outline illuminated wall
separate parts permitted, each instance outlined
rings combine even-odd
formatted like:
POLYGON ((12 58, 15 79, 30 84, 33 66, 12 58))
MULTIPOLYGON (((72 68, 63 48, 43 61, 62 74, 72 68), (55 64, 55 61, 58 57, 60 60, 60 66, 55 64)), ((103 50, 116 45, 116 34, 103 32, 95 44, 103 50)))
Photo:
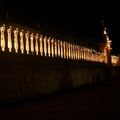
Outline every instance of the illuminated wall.
MULTIPOLYGON (((100 62, 105 62, 105 57, 104 53, 101 53, 94 50, 90 48, 88 48, 78 45, 64 41, 59 40, 41 35, 41 34, 33 32, 34 31, 28 31, 21 29, 20 29, 17 27, 8 26, 2 25, 0 28, 0 50, 5 52, 5 51, 18 53, 25 54, 33 54, 43 56, 54 57, 58 57, 66 59, 82 60, 100 62), (13 34, 13 38, 12 36, 13 34), (21 51, 18 51, 19 50, 21 51)), ((114 56, 114 58, 112 55, 112 63, 116 63, 116 62, 118 58, 114 56)))

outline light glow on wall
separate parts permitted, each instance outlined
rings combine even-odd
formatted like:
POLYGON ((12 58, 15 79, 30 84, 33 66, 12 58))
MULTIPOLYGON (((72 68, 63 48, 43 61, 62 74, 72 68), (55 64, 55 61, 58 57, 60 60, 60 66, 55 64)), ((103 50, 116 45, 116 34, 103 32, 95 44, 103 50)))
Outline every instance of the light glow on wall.
MULTIPOLYGON (((11 26, 5 27, 7 26, 3 25, 0 28, 0 45, 1 51, 5 51, 18 53, 27 54, 31 54, 36 53, 34 54, 39 55, 39 52, 42 57, 44 53, 44 56, 53 57, 58 57, 67 59, 82 60, 100 62, 105 63, 107 53, 103 52, 99 52, 90 48, 88 48, 78 45, 64 41, 59 40, 45 36, 45 37, 38 33, 38 34, 31 32, 23 30, 18 30, 18 28, 15 28, 11 26), (14 49, 14 51, 11 50, 14 49), (21 51, 18 51, 19 50, 21 51)), ((114 65, 117 62, 118 58, 117 56, 111 56, 111 61, 114 65)), ((106 44, 105 50, 107 48, 108 50, 111 49, 111 42, 109 39, 106 44)))

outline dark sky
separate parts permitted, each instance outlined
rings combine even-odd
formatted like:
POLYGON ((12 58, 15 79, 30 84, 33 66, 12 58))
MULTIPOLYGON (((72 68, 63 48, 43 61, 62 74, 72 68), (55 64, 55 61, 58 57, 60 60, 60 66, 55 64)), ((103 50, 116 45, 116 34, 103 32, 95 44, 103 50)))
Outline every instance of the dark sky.
POLYGON ((120 22, 119 8, 119 4, 112 1, 110 4, 110 2, 98 1, 94 2, 90 1, 84 1, 84 2, 72 0, 68 1, 69 0, 63 1, 56 0, 56 2, 51 0, 43 0, 45 1, 39 0, 31 0, 33 1, 27 0, 5 0, 5 7, 8 11, 8 18, 12 21, 14 22, 23 24, 36 29, 39 25, 39 29, 43 32, 51 36, 54 36, 61 39, 71 39, 76 40, 75 42, 85 41, 87 40, 91 43, 95 43, 103 41, 102 38, 102 27, 101 20, 103 19, 107 28, 108 28, 108 32, 110 35, 111 40, 112 38, 112 47, 117 54, 120 50, 118 42, 119 42, 119 29, 120 25, 119 20, 120 22))

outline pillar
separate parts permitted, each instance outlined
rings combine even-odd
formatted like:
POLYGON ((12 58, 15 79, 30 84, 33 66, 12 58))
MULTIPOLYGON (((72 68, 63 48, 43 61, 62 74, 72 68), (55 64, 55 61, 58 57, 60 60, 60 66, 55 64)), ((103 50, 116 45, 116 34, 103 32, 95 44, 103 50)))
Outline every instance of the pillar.
POLYGON ((61 58, 63 58, 63 42, 61 40, 60 45, 60 49, 61 47, 60 51, 61 49, 61 58))
POLYGON ((0 28, 1 30, 1 42, 0 40, 1 50, 4 51, 5 51, 5 25, 4 25, 0 28))
POLYGON ((38 46, 38 39, 39 37, 37 33, 35 36, 35 51, 37 56, 39 51, 38 46))
POLYGON ((24 40, 23 42, 24 37, 23 39, 24 36, 23 29, 20 33, 20 48, 22 55, 24 52, 24 40))
POLYGON ((43 56, 43 36, 41 35, 39 39, 40 43, 39 41, 40 45, 40 55, 43 56))
POLYGON ((51 49, 52 57, 54 57, 54 39, 52 37, 51 44, 51 49))
POLYGON ((50 50, 51 52, 50 47, 50 36, 47 40, 48 48, 48 54, 49 58, 51 54, 50 50))
POLYGON ((17 27, 14 31, 14 48, 16 53, 18 53, 18 29, 17 27))
POLYGON ((34 37, 34 33, 31 33, 30 38, 30 50, 33 55, 34 52, 34 42, 33 44, 34 37))
POLYGON ((60 41, 58 39, 58 55, 60 58, 60 41))
POLYGON ((54 43, 55 47, 55 55, 57 58, 57 41, 56 39, 54 43))
POLYGON ((12 27, 10 26, 8 30, 7 28, 8 40, 8 48, 9 52, 12 52, 12 42, 11 35, 12 27))
POLYGON ((25 41, 26 51, 28 55, 29 53, 29 32, 28 30, 26 34, 25 32, 25 41))
POLYGON ((47 38, 45 35, 44 40, 44 56, 47 56, 47 40, 46 42, 47 38))

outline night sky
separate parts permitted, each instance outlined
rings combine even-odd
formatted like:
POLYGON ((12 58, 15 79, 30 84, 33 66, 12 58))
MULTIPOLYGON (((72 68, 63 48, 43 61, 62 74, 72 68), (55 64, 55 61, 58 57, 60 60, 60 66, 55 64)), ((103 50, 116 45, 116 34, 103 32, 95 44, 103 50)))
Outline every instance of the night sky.
POLYGON ((103 42, 103 36, 102 38, 103 32, 102 27, 101 20, 104 20, 105 24, 108 29, 108 32, 112 40, 112 44, 113 52, 120 53, 119 43, 119 32, 120 22, 119 24, 120 19, 119 10, 119 6, 117 6, 118 3, 113 2, 106 3, 103 1, 90 2, 86 1, 82 2, 73 0, 71 2, 67 0, 68 1, 62 1, 56 0, 56 2, 51 0, 43 0, 45 1, 37 0, 32 1, 22 0, 5 0, 5 7, 8 11, 8 17, 9 21, 15 22, 19 24, 25 25, 32 28, 37 29, 46 34, 50 36, 52 36, 56 38, 65 40, 66 39, 70 41, 78 43, 82 41, 84 42, 87 41, 92 44, 95 44, 99 42, 103 42))

